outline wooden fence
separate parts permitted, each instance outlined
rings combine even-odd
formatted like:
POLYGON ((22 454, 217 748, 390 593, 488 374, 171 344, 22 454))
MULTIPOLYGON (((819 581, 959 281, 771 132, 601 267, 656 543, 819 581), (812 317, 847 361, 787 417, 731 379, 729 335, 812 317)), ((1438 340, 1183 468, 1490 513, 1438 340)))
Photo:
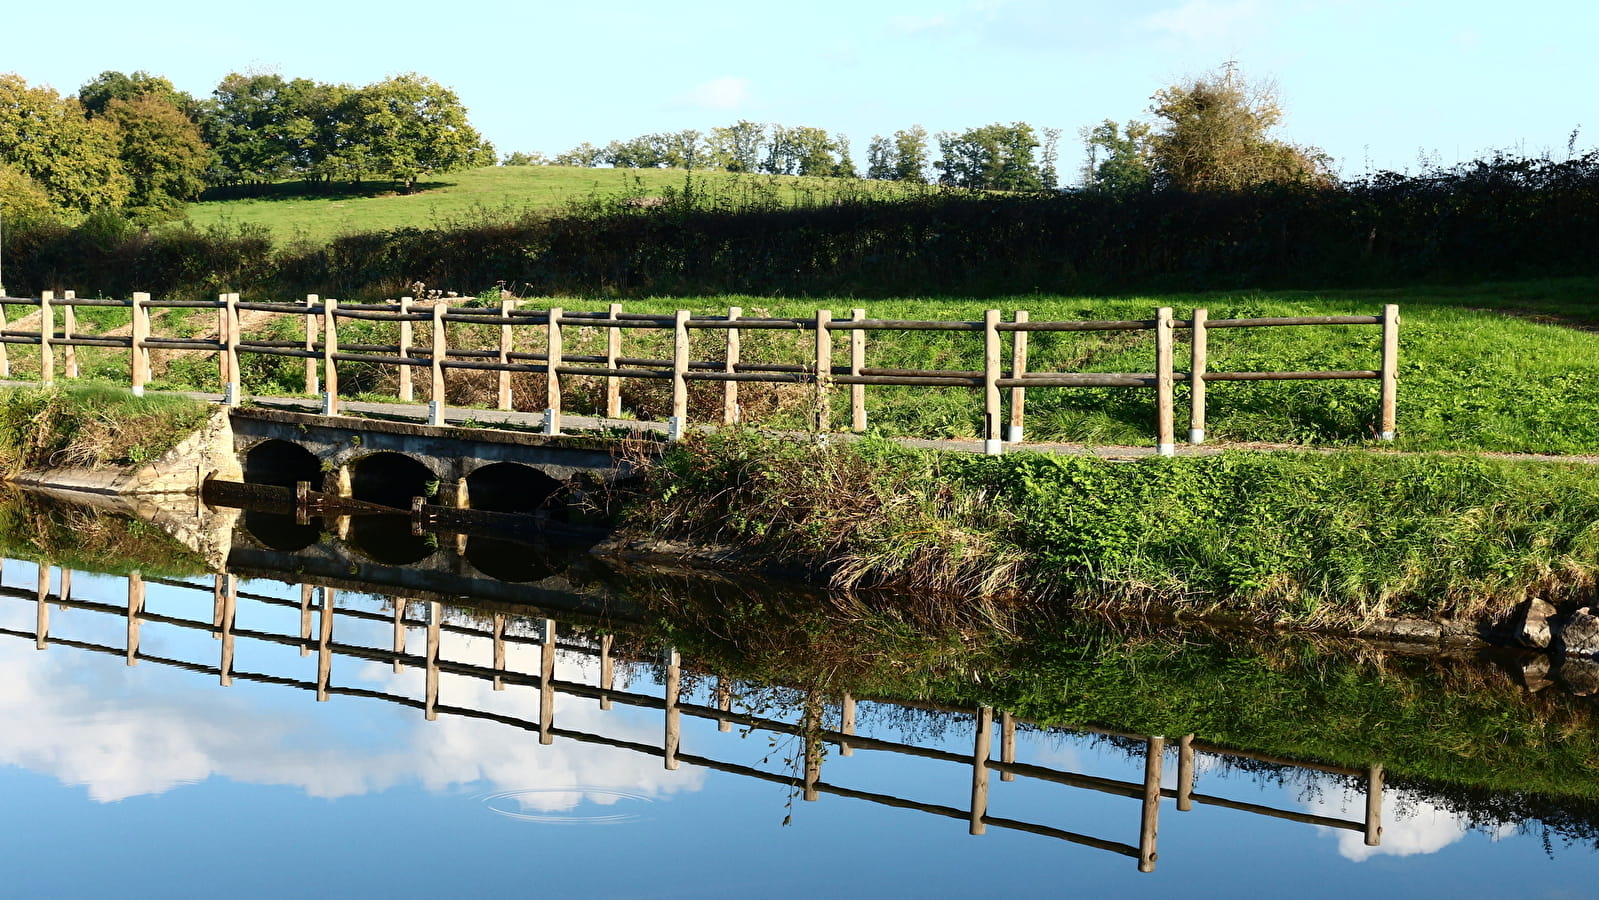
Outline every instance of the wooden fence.
POLYGON ((414 403, 414 369, 425 369, 429 380, 429 422, 442 425, 446 369, 498 372, 497 408, 512 409, 511 375, 518 372, 545 375, 544 431, 558 435, 563 426, 563 385, 571 378, 604 379, 604 417, 620 417, 622 379, 670 381, 671 411, 666 430, 675 439, 689 426, 688 384, 696 381, 724 383, 721 423, 738 423, 740 383, 810 384, 813 391, 812 427, 821 434, 834 430, 834 392, 847 386, 850 431, 867 429, 865 387, 883 385, 972 388, 982 394, 984 448, 991 454, 1023 439, 1027 389, 1050 387, 1128 387, 1154 390, 1155 444, 1162 455, 1175 453, 1175 384, 1190 383, 1189 443, 1203 443, 1206 432, 1206 385, 1212 382, 1354 379, 1380 380, 1379 436, 1386 441, 1395 437, 1399 307, 1385 304, 1380 315, 1209 319, 1207 309, 1195 309, 1192 319, 1176 319, 1170 307, 1158 308, 1154 319, 1107 321, 1032 321, 1024 309, 1005 322, 999 310, 986 310, 982 321, 928 321, 869 319, 862 308, 843 320, 822 309, 810 318, 745 317, 737 306, 722 316, 626 313, 618 303, 601 312, 517 308, 514 300, 502 300, 497 308, 424 304, 403 297, 396 303, 356 304, 310 295, 302 302, 245 302, 234 292, 213 301, 156 300, 137 292, 130 301, 77 298, 69 291, 59 298, 47 291, 38 298, 0 297, 0 377, 10 377, 7 344, 39 345, 42 382, 54 381, 56 350, 63 350, 66 377, 77 377, 76 346, 127 348, 132 389, 140 395, 151 378, 151 349, 216 353, 226 400, 236 405, 242 398, 240 356, 247 353, 304 358, 304 392, 322 395, 325 414, 339 413, 339 362, 398 367, 398 399, 414 403), (1379 326, 1382 333, 1380 367, 1374 370, 1221 372, 1208 370, 1210 333, 1217 329, 1289 326, 1379 326), (1028 370, 1028 336, 1036 332, 1155 331, 1155 354, 1151 373, 1038 372, 1028 370), (984 365, 981 371, 873 368, 867 364, 867 332, 968 332, 981 335, 984 365), (803 364, 744 360, 741 332, 774 329, 813 334, 814 346, 803 364), (151 309, 216 309, 218 338, 161 337, 151 333, 151 309), (303 318, 301 340, 245 340, 240 322, 243 310, 303 318), (126 336, 84 335, 75 326, 78 307, 119 307, 132 309, 132 332, 126 336), (338 333, 340 319, 397 323, 399 341, 394 345, 340 344, 338 333), (637 329, 671 332, 671 359, 623 356, 622 335, 637 329), (499 327, 498 347, 451 347, 445 329, 451 322, 499 327), (605 354, 566 354, 563 330, 573 327, 604 330, 605 354), (691 330, 723 331, 725 342, 721 360, 691 360, 691 330), (6 329, 6 306, 38 307, 42 319, 38 332, 6 329), (1176 331, 1190 330, 1191 361, 1187 372, 1176 371, 1176 331), (517 328, 541 332, 543 353, 518 350, 517 328), (843 353, 835 346, 839 332, 848 335, 843 353))
POLYGON ((1156 861, 1160 801, 1173 798, 1176 810, 1187 813, 1198 803, 1293 822, 1362 833, 1368 846, 1380 844, 1384 771, 1381 764, 1359 769, 1275 757, 1206 743, 1189 734, 1177 741, 1178 770, 1175 788, 1161 788, 1166 739, 1097 728, 1074 729, 1141 744, 1145 763, 1142 781, 1126 781, 1015 761, 1017 725, 1035 723, 989 707, 965 708, 895 698, 838 697, 835 729, 822 721, 833 716, 819 693, 805 690, 796 721, 735 710, 736 685, 716 675, 706 703, 696 703, 682 685, 687 668, 676 649, 660 655, 663 690, 659 695, 616 687, 615 635, 568 632, 553 619, 493 615, 491 620, 450 622, 439 603, 394 599, 389 613, 338 606, 333 588, 301 584, 299 601, 241 591, 237 576, 218 573, 211 584, 127 575, 125 604, 73 596, 71 570, 61 568, 58 591, 51 592, 51 566, 39 563, 36 589, 0 586, 0 597, 34 604, 34 631, 0 628, 0 635, 30 641, 40 650, 57 645, 124 658, 130 667, 144 661, 216 676, 223 687, 238 679, 307 690, 322 702, 335 695, 377 700, 417 709, 431 722, 441 714, 494 721, 537 734, 540 745, 559 738, 613 747, 660 758, 668 771, 684 763, 792 787, 807 802, 825 793, 964 821, 974 836, 991 826, 1032 833, 1137 859, 1139 872, 1153 871, 1156 861), (1246 759, 1277 766, 1319 771, 1366 783, 1365 818, 1347 821, 1195 792, 1197 754, 1246 759), (990 773, 1009 783, 1018 777, 1140 801, 1137 845, 989 814, 990 773), (954 764, 968 770, 971 804, 963 809, 823 782, 824 744, 835 746, 842 758, 862 749, 954 764), (720 733, 739 727, 802 740, 795 773, 778 773, 689 752, 683 748, 683 717, 716 721, 720 733), (972 719, 972 752, 965 753, 869 736, 857 731, 857 703, 861 701, 964 716, 972 719), (555 716, 556 695, 597 701, 603 711, 615 704, 662 711, 662 739, 659 746, 560 727, 555 716), (509 685, 538 690, 536 720, 444 703, 439 692, 442 674, 488 682, 497 692, 509 685), (421 700, 367 688, 338 686, 332 678, 335 658, 352 661, 358 667, 378 662, 424 669, 425 681, 421 700), (315 681, 239 670, 235 646, 240 638, 265 645, 298 647, 301 656, 317 656, 315 681), (148 624, 209 633, 220 642, 217 664, 157 656, 143 648, 141 631, 148 624), (126 639, 120 648, 51 634, 50 606, 125 619, 126 639), (211 616, 201 620, 146 610, 149 583, 209 595, 211 616), (239 600, 299 612, 298 634, 237 627, 239 600), (450 633, 492 641, 492 664, 487 667, 441 657, 441 634, 450 633), (334 638, 338 618, 392 625, 392 647, 357 644, 334 638), (599 658, 598 676, 592 683, 557 679, 556 652, 599 658), (508 643, 540 647, 538 673, 516 671, 505 664, 508 643), (426 629, 422 652, 406 649, 409 631, 426 629), (998 725, 998 759, 992 743, 998 725))

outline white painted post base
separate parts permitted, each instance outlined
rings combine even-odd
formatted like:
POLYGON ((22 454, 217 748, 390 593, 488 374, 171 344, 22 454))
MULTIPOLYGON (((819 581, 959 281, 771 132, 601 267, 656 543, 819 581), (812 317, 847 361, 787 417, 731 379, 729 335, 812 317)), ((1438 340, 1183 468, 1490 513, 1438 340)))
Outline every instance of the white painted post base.
POLYGON ((673 416, 667 418, 667 436, 669 441, 678 441, 682 439, 684 435, 684 421, 679 417, 673 416))
POLYGON ((1004 439, 1006 443, 1022 443, 1024 440, 1023 434, 1024 430, 1022 426, 1016 425, 1007 425, 1005 428, 1005 437, 1004 439))
POLYGON ((320 392, 321 400, 321 409, 320 411, 322 415, 330 416, 334 414, 333 410, 334 402, 332 394, 326 391, 320 392))
POLYGON ((140 385, 131 387, 132 394, 137 397, 143 397, 145 394, 144 386, 140 385))
POLYGON ((544 412, 543 416, 542 429, 543 434, 547 436, 555 436, 560 433, 555 426, 555 415, 552 409, 547 408, 544 412))
POLYGON ((1193 444, 1203 444, 1205 441, 1206 433, 1204 429, 1190 429, 1188 437, 1188 443, 1193 444))
POLYGON ((432 426, 442 426, 444 423, 444 408, 442 403, 438 401, 430 401, 428 405, 428 424, 432 426))
POLYGON ((1396 437, 1396 432, 1390 431, 1380 433, 1380 439, 1384 441, 1393 441, 1396 437))
POLYGON ((984 444, 984 451, 985 455, 994 456, 1004 455, 1004 442, 997 439, 985 439, 984 444))
POLYGON ((231 407, 238 407, 241 403, 241 388, 238 382, 231 381, 224 384, 223 401, 224 405, 231 407))
POLYGON ((1157 455, 1164 457, 1175 457, 1175 444, 1157 444, 1157 455))

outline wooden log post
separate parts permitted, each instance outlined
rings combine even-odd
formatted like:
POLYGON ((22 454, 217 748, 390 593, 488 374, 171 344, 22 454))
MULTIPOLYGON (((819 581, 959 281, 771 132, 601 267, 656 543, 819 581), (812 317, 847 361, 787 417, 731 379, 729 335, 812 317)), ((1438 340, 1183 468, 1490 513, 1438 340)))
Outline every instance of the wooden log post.
POLYGON ((1192 809, 1192 796, 1195 771, 1195 751, 1193 745, 1196 735, 1189 733, 1179 740, 1178 780, 1176 798, 1176 810, 1186 812, 1192 809))
POLYGON ((145 600, 145 585, 140 570, 135 570, 128 575, 126 651, 126 665, 132 667, 137 665, 140 645, 140 629, 145 600))
POLYGON ((426 721, 436 721, 440 676, 439 664, 440 652, 440 635, 442 620, 442 608, 440 603, 431 600, 428 612, 426 644, 426 664, 424 706, 424 716, 426 721))
POLYGON ((681 440, 686 433, 688 414, 687 381, 686 377, 689 366, 689 337, 687 324, 691 314, 686 310, 676 310, 674 317, 672 384, 672 413, 668 423, 668 436, 670 440, 681 440))
POLYGON ((832 315, 831 310, 817 310, 815 319, 814 402, 814 431, 819 435, 826 435, 831 429, 832 352, 833 348, 830 327, 832 315))
MULTIPOLYGON (((0 341, 0 378, 9 379, 11 374, 8 345, 0 341)), ((0 334, 4 334, 7 327, 6 309, 5 304, 0 304, 0 334)))
POLYGON ((1188 443, 1196 445, 1204 443, 1206 436, 1206 391, 1205 376, 1208 364, 1208 309, 1198 308, 1192 313, 1192 351, 1190 371, 1190 425, 1188 443))
POLYGON ((408 628, 406 622, 406 617, 410 604, 409 600, 396 598, 394 602, 393 625, 393 648, 395 656, 393 663, 393 672, 397 674, 404 672, 404 664, 400 658, 405 652, 408 628))
POLYGON ((984 422, 983 429, 985 454, 998 456, 1004 452, 1001 429, 1002 409, 1002 394, 997 382, 1002 374, 1002 343, 999 331, 1000 311, 995 308, 984 312, 984 372, 983 379, 984 401, 984 422))
POLYGON ((40 302, 40 384, 51 385, 55 382, 55 364, 53 344, 54 333, 54 314, 53 310, 54 292, 42 290, 40 302))
POLYGON ((542 623, 543 637, 540 654, 540 680, 539 744, 544 745, 553 744, 555 681, 556 622, 551 619, 544 619, 542 623))
MULTIPOLYGON (((497 373, 497 408, 504 411, 511 411, 513 407, 511 372, 506 369, 497 373)), ((514 347, 514 326, 507 322, 501 324, 499 334, 499 348, 498 363, 503 366, 508 366, 511 361, 510 357, 514 347)), ((509 298, 502 298, 500 304, 500 316, 508 321, 515 306, 515 301, 509 298)))
MULTIPOLYGON (((401 364, 398 373, 398 399, 403 402, 414 402, 414 378, 413 367, 408 364, 401 364)), ((399 322, 398 352, 401 359, 411 359, 414 337, 414 323, 407 318, 399 322)), ((402 295, 399 300, 399 313, 407 317, 412 314, 414 298, 402 295)))
POLYGON ((1145 775, 1141 816, 1138 872, 1153 872, 1158 856, 1157 849, 1159 805, 1161 797, 1161 782, 1165 742, 1163 736, 1152 736, 1147 740, 1145 775))
POLYGON ((223 595, 223 608, 220 626, 221 630, 221 661, 219 666, 220 684, 225 687, 233 685, 232 675, 235 651, 235 641, 234 628, 236 619, 237 599, 237 576, 229 574, 224 576, 225 584, 223 595))
POLYGON ((213 614, 212 629, 209 635, 215 640, 220 640, 225 604, 224 598, 226 591, 226 574, 214 574, 213 583, 213 614))
MULTIPOLYGON (((741 418, 738 401, 739 389, 738 382, 730 380, 723 383, 723 425, 736 425, 741 418)), ((728 374, 736 373, 740 362, 741 352, 741 341, 740 332, 737 327, 729 327, 727 331, 724 364, 724 372, 728 374)), ((730 307, 727 318, 731 322, 736 322, 742 315, 742 307, 730 307)))
POLYGON ((505 687, 502 675, 506 667, 506 655, 504 638, 506 619, 505 614, 495 614, 493 621, 493 664, 494 674, 492 686, 493 691, 503 691, 505 687))
POLYGON ((304 323, 304 341, 303 348, 306 354, 304 361, 304 392, 310 396, 316 396, 320 390, 320 381, 316 359, 314 357, 318 335, 318 325, 316 308, 320 301, 317 294, 308 294, 304 303, 306 311, 303 317, 304 323))
POLYGON ((150 337, 150 318, 148 305, 151 299, 151 294, 143 292, 135 292, 132 296, 132 319, 130 337, 130 379, 132 392, 136 396, 143 396, 150 372, 149 350, 145 343, 150 337))
POLYGON ((551 307, 548 312, 546 350, 546 410, 545 431, 546 435, 560 435, 562 426, 562 393, 559 369, 563 364, 564 354, 563 335, 561 327, 562 307, 551 307))
POLYGON ((666 671, 665 695, 664 738, 664 765, 666 770, 676 770, 679 766, 677 755, 680 749, 681 729, 679 705, 681 686, 681 659, 678 651, 674 648, 668 650, 665 657, 666 671))
POLYGON ((336 360, 338 345, 336 314, 338 300, 330 297, 323 300, 323 361, 324 367, 323 390, 323 412, 327 415, 338 415, 339 387, 336 360))
POLYGON ((430 369, 429 425, 443 425, 446 393, 444 374, 444 365, 447 355, 447 339, 444 315, 446 307, 443 301, 438 301, 431 307, 430 369))
POLYGON ((990 760, 994 710, 990 707, 982 707, 977 711, 975 737, 972 761, 972 783, 969 832, 973 835, 980 835, 986 832, 985 818, 988 806, 989 776, 988 764, 990 760))
POLYGON ((1156 320, 1156 448, 1159 456, 1175 456, 1174 417, 1174 381, 1173 366, 1174 344, 1172 307, 1158 308, 1156 320))
POLYGON ((227 293, 224 298, 224 312, 227 322, 224 344, 229 379, 224 388, 224 393, 229 406, 238 406, 242 401, 242 377, 238 350, 242 326, 238 306, 241 296, 237 293, 227 293))
MULTIPOLYGON (((867 415, 865 401, 865 384, 851 384, 850 389, 851 417, 851 430, 855 433, 864 433, 867 428, 867 415)), ((862 329, 856 328, 850 331, 849 344, 850 360, 849 366, 851 376, 859 377, 865 365, 866 332, 862 329)), ((852 309, 851 319, 854 323, 865 320, 866 309, 852 309)))
MULTIPOLYGON (((63 350, 64 376, 69 379, 75 379, 79 377, 79 368, 77 360, 76 347, 72 342, 76 329, 76 307, 69 302, 63 305, 62 313, 63 317, 63 350)), ((74 290, 66 290, 63 295, 64 301, 72 301, 76 299, 74 290)))
MULTIPOLYGON (((717 675, 714 689, 716 706, 720 712, 725 713, 730 712, 732 700, 732 692, 731 685, 726 676, 717 675)), ((718 731, 725 733, 731 731, 732 721, 724 715, 717 718, 718 731)))
POLYGON ((1379 438, 1384 441, 1393 441, 1396 436, 1396 416, 1399 354, 1399 327, 1400 323, 1399 308, 1396 304, 1387 304, 1383 306, 1382 325, 1381 398, 1379 438))
POLYGON ((612 706, 612 701, 609 695, 614 686, 614 659, 612 655, 614 640, 614 635, 606 634, 601 637, 601 654, 600 687, 602 692, 599 705, 601 710, 609 710, 612 706))
MULTIPOLYGON (((619 366, 622 332, 616 325, 623 308, 621 303, 613 303, 609 305, 606 329, 606 369, 614 372, 619 366)), ((612 419, 619 418, 621 414, 620 378, 610 374, 605 381, 605 416, 612 419)))
POLYGON ((329 690, 331 678, 332 642, 334 618, 335 589, 323 586, 321 590, 321 601, 319 615, 318 666, 316 693, 317 702, 326 702, 329 698, 329 690))
POLYGON ((300 655, 304 657, 309 655, 310 651, 311 623, 311 600, 315 590, 311 584, 301 584, 300 618, 300 655))
MULTIPOLYGON (((1012 712, 1004 712, 1001 716, 1001 763, 1010 764, 1015 762, 1016 746, 1016 722, 1012 712)), ((1012 782, 1015 778, 1015 773, 1010 771, 1002 771, 1001 776, 1001 782, 1012 782)))
MULTIPOLYGON (((851 735, 855 734, 857 713, 856 700, 853 694, 845 693, 841 698, 840 732, 845 735, 851 735)), ((853 756, 853 746, 846 741, 841 741, 839 744, 841 756, 853 756)))
POLYGON ((44 650, 48 647, 49 624, 49 608, 48 604, 50 580, 50 566, 45 563, 39 563, 37 567, 36 598, 36 650, 44 650))
POLYGON ((821 713, 822 707, 820 694, 813 689, 807 692, 803 710, 800 736, 803 743, 803 776, 802 797, 805 802, 814 802, 818 800, 823 745, 821 737, 822 725, 821 713))
POLYGON ((1367 799, 1365 817, 1364 842, 1366 846, 1379 846, 1382 832, 1382 799, 1384 788, 1384 767, 1380 764, 1373 764, 1368 768, 1367 799))
MULTIPOLYGON (((1009 422, 1005 437, 1006 443, 1020 443, 1024 442, 1025 388, 1020 386, 1010 388, 1010 405, 1009 422)), ((1019 379, 1025 376, 1028 363, 1028 350, 1029 332, 1020 330, 1013 333, 1013 343, 1011 377, 1019 379)), ((1030 313, 1026 310, 1017 310, 1013 320, 1020 325, 1030 322, 1030 313)))

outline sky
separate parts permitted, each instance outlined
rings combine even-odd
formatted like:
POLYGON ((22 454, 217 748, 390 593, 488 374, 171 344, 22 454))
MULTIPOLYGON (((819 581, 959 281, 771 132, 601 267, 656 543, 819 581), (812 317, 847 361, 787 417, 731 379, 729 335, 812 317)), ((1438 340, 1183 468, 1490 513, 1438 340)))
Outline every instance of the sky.
POLYGON ((1089 4, 1064 0, 827 0, 775 5, 717 0, 568 2, 480 0, 467 6, 388 7, 285 0, 267 6, 172 0, 148 4, 86 0, 70 4, 14 4, 0 20, 0 69, 69 93, 103 70, 160 73, 191 94, 205 97, 228 72, 258 70, 358 86, 412 70, 456 90, 475 124, 500 152, 539 151, 553 155, 585 141, 599 144, 651 132, 710 128, 743 119, 820 127, 849 137, 860 162, 871 137, 919 124, 933 134, 1012 120, 1061 129, 1061 170, 1069 182, 1082 163, 1080 129, 1108 119, 1145 118, 1153 91, 1235 59, 1247 78, 1275 80, 1287 112, 1279 137, 1326 150, 1346 179, 1376 170, 1417 171, 1428 163, 1455 164, 1502 150, 1564 158, 1574 128, 1578 152, 1599 146, 1599 54, 1592 51, 1599 6, 1591 0, 1528 0, 1515 4, 1474 0, 1127 0, 1089 4))

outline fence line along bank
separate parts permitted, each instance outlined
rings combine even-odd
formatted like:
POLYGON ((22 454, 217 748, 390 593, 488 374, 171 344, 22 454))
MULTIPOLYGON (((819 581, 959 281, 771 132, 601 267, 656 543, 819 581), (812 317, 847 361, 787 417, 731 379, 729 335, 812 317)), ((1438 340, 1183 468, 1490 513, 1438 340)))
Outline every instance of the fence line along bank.
POLYGON ((626 313, 618 302, 602 312, 576 312, 558 308, 522 310, 509 298, 492 307, 421 304, 406 296, 397 302, 344 304, 310 294, 303 302, 246 302, 235 292, 214 300, 155 300, 147 293, 135 293, 130 301, 78 298, 69 290, 60 297, 45 291, 37 298, 0 297, 0 377, 10 377, 9 344, 39 346, 41 383, 54 382, 56 347, 62 347, 65 377, 77 378, 76 346, 128 348, 131 386, 140 395, 151 378, 150 350, 216 353, 227 403, 242 400, 239 359, 245 353, 304 358, 306 394, 322 396, 324 414, 339 413, 339 362, 398 367, 398 399, 415 402, 414 369, 428 370, 430 423, 443 424, 446 369, 498 372, 498 409, 512 410, 511 375, 518 372, 545 375, 545 432, 561 433, 564 383, 569 378, 604 378, 605 417, 620 418, 622 379, 670 381, 672 412, 665 425, 674 440, 689 427, 688 384, 694 381, 723 382, 722 424, 740 422, 740 383, 787 383, 813 386, 812 427, 821 434, 834 430, 834 392, 848 387, 850 431, 866 430, 865 388, 876 385, 970 388, 982 392, 984 449, 993 455, 1023 440, 1027 389, 1053 387, 1128 387, 1154 390, 1155 443, 1162 456, 1175 453, 1175 383, 1191 384, 1189 443, 1203 443, 1206 430, 1206 386, 1209 382, 1356 379, 1380 380, 1379 437, 1395 438, 1399 316, 1397 304, 1384 305, 1381 315, 1360 315, 1209 319, 1207 309, 1195 309, 1191 319, 1174 319, 1172 307, 1160 307, 1152 319, 1092 321, 1032 321, 1024 309, 1005 322, 999 310, 986 310, 982 321, 928 321, 867 318, 863 308, 842 320, 821 309, 812 318, 746 317, 738 306, 719 316, 626 313), (1211 330, 1303 326, 1380 326, 1381 364, 1373 370, 1218 372, 1207 369, 1211 330), (1029 372, 1028 336, 1035 332, 1155 331, 1153 373, 1029 372), (866 333, 945 331, 980 334, 984 366, 978 371, 868 367, 866 333), (803 364, 744 360, 740 332, 771 328, 815 335, 803 364), (151 309, 217 309, 218 338, 167 337, 151 334, 151 309), (239 317, 246 310, 303 318, 303 338, 293 340, 245 340, 239 317), (76 328, 78 307, 131 308, 131 335, 83 335, 76 328), (397 344, 341 344, 337 335, 340 319, 396 323, 397 344), (634 329, 671 332, 671 359, 623 356, 622 334, 634 329), (499 327, 497 347, 449 346, 445 327, 452 322, 499 327), (603 329, 605 354, 566 354, 563 328, 603 329), (722 359, 691 360, 690 331, 723 331, 722 359), (39 331, 8 330, 5 312, 8 306, 39 308, 39 331), (1175 331, 1191 331, 1191 361, 1187 372, 1175 370, 1175 331), (516 329, 532 329, 542 336, 543 353, 517 350, 516 329), (840 331, 848 336, 841 363, 836 345, 840 331), (54 319, 58 306, 63 316, 59 332, 54 319), (422 324, 425 338, 418 342, 416 325, 422 324))

